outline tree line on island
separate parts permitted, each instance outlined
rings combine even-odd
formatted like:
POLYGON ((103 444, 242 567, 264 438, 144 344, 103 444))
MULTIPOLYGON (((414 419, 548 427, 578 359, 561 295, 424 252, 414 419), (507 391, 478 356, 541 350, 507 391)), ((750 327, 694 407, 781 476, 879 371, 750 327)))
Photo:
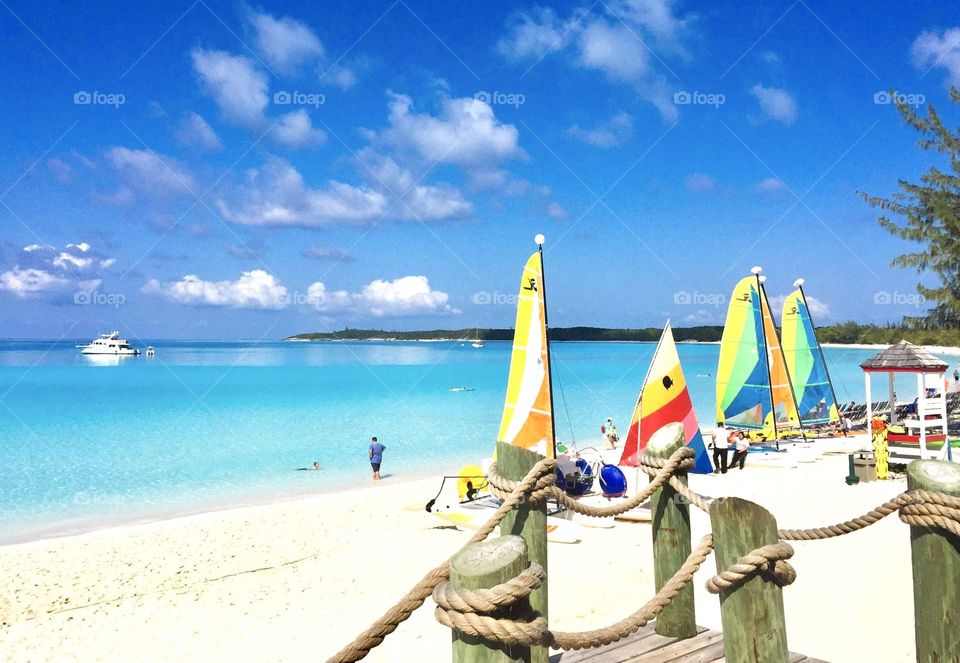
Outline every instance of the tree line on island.
MULTIPOLYGON (((851 322, 818 327, 817 333, 821 343, 864 344, 892 344, 904 339, 916 344, 960 346, 960 331, 953 329, 922 328, 911 324, 892 324, 884 326, 851 322)), ((447 340, 469 342, 478 339, 488 341, 511 341, 515 330, 511 328, 395 331, 347 328, 339 331, 302 333, 286 338, 291 341, 352 341, 375 340, 408 341, 432 341, 447 340)), ((593 327, 556 327, 549 330, 550 340, 555 342, 572 341, 606 341, 657 342, 662 332, 662 328, 654 327, 627 329, 593 327)), ((721 338, 723 326, 674 327, 673 331, 677 342, 717 342, 721 338)))

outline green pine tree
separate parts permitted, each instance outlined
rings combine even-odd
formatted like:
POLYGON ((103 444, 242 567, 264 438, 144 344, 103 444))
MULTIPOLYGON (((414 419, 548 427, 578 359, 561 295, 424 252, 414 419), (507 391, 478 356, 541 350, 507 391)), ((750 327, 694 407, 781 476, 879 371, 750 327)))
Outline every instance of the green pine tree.
MULTIPOLYGON (((960 129, 953 131, 945 127, 934 107, 929 106, 925 117, 891 93, 895 97, 897 109, 904 121, 920 133, 919 148, 945 155, 949 161, 949 172, 932 165, 916 184, 899 179, 900 191, 887 198, 857 192, 866 202, 884 212, 877 221, 895 236, 921 244, 920 250, 899 256, 891 265, 936 274, 940 281, 939 287, 927 287, 919 283, 916 290, 933 307, 922 317, 904 319, 907 323, 929 329, 960 329, 960 129), (887 214, 900 218, 893 221, 887 214)), ((949 94, 954 103, 960 104, 960 90, 951 87, 949 94)))

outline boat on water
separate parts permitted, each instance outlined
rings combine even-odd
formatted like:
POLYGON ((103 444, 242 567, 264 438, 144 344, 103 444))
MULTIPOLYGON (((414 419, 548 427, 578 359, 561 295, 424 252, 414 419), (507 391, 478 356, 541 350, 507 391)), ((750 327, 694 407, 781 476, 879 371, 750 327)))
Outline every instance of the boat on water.
POLYGON ((81 353, 85 355, 133 356, 140 355, 140 350, 130 345, 126 339, 120 339, 118 331, 113 331, 109 333, 101 334, 95 339, 85 346, 81 346, 81 353))

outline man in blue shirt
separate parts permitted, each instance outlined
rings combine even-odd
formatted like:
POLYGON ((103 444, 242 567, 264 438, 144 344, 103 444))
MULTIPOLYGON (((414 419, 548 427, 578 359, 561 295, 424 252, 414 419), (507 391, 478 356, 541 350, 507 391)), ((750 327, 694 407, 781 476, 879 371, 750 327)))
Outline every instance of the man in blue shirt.
POLYGON ((378 442, 377 437, 372 437, 368 453, 373 473, 373 480, 380 480, 380 468, 382 461, 382 454, 386 447, 378 442))

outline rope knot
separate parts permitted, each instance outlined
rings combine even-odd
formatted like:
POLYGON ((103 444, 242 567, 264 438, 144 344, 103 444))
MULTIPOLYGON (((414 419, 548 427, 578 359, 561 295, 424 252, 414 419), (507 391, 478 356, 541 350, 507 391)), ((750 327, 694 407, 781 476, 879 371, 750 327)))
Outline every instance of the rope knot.
POLYGON ((773 582, 782 587, 792 584, 797 576, 796 571, 786 560, 792 557, 794 553, 793 547, 782 541, 777 543, 763 546, 750 552, 728 568, 709 579, 706 583, 706 587, 709 592, 716 594, 744 583, 755 575, 759 575, 767 581, 773 582))
POLYGON ((923 490, 915 490, 902 494, 905 499, 899 510, 899 516, 901 521, 911 526, 941 529, 960 538, 960 498, 955 497, 940 493, 923 490))
POLYGON ((525 599, 546 580, 546 574, 541 565, 532 561, 529 567, 513 578, 492 588, 472 590, 452 588, 447 580, 434 589, 432 596, 437 605, 435 612, 436 619, 443 625, 470 636, 497 641, 510 646, 528 646, 544 642, 548 634, 546 619, 538 613, 516 604, 525 599))
POLYGON ((531 473, 521 481, 511 480, 502 475, 496 462, 492 463, 488 471, 487 481, 490 492, 499 499, 504 500, 520 488, 522 497, 517 502, 528 501, 532 503, 539 503, 552 496, 556 483, 556 467, 557 463, 555 459, 544 458, 538 462, 531 473))

